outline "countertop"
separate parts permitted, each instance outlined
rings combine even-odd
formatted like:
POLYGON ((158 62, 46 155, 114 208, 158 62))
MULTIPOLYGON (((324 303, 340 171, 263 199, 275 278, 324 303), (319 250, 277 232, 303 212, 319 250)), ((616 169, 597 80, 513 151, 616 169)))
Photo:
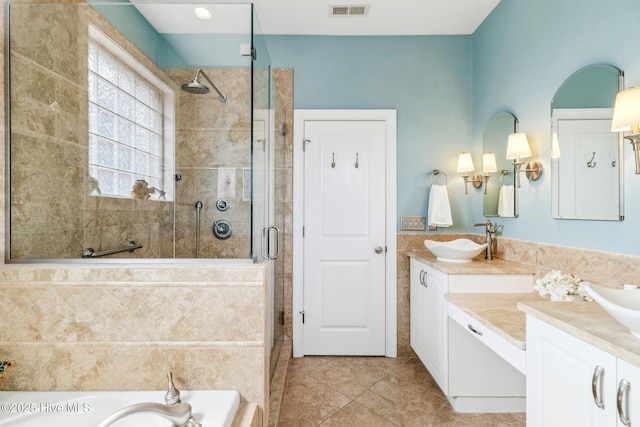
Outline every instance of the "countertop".
POLYGON ((539 301, 520 301, 517 305, 520 310, 578 338, 635 366, 640 368, 640 338, 635 336, 625 327, 619 323, 595 302, 561 302, 539 301))
POLYGON ((518 301, 545 301, 536 293, 529 293, 463 293, 445 294, 445 299, 455 305, 477 321, 503 338, 516 347, 523 350, 526 348, 526 314, 518 308, 518 301))
POLYGON ((526 315, 528 314, 619 358, 635 366, 640 367, 640 338, 632 334, 629 330, 614 319, 595 302, 553 302, 541 297, 535 292, 519 293, 445 294, 445 299, 506 340, 519 349, 526 349, 526 315))
POLYGON ((523 274, 532 275, 536 273, 533 267, 515 262, 498 259, 488 260, 484 260, 484 253, 480 254, 471 263, 455 263, 439 261, 427 248, 422 249, 417 249, 407 252, 408 256, 417 260, 446 274, 523 274))

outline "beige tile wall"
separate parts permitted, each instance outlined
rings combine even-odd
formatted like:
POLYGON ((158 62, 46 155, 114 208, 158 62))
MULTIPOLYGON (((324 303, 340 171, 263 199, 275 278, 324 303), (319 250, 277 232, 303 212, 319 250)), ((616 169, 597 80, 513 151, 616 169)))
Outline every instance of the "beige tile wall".
MULTIPOLYGON (((204 203, 201 212, 199 256, 203 258, 246 258, 250 256, 251 234, 251 202, 243 192, 245 181, 244 170, 251 167, 251 70, 246 68, 204 68, 205 72, 228 99, 221 103, 213 90, 207 95, 198 95, 177 90, 178 98, 176 120, 176 173, 182 177, 175 184, 176 196, 175 229, 176 231, 176 258, 195 258, 196 213, 195 205, 198 200, 204 203), (225 240, 219 240, 212 233, 212 224, 218 220, 228 220, 232 227, 232 236, 225 240), (223 198, 228 202, 229 210, 219 211, 215 206, 219 198, 223 198), (227 183, 223 171, 231 174, 231 183, 227 183)), ((163 69, 178 87, 193 79, 196 68, 163 69)))
POLYGON ((17 361, 0 383, 1 390, 163 390, 166 386, 166 372, 173 371, 176 382, 181 389, 238 389, 244 402, 258 404, 268 415, 269 341, 268 317, 269 295, 267 284, 269 269, 264 263, 233 266, 126 266, 91 267, 81 266, 4 266, 0 271, 0 323, 4 326, 0 339, 0 360, 13 359, 17 361))
MULTIPOLYGON (((17 5, 12 9, 13 37, 11 54, 12 82, 12 234, 12 258, 77 258, 86 246, 98 251, 119 247, 130 240, 143 244, 143 250, 115 256, 148 258, 174 256, 173 233, 175 228, 175 255, 179 258, 195 258, 195 202, 202 201, 199 257, 244 258, 250 255, 251 202, 244 195, 245 170, 251 167, 251 70, 247 68, 209 68, 204 70, 227 97, 226 102, 219 102, 217 94, 195 95, 179 90, 181 85, 193 79, 195 68, 160 69, 91 8, 79 8, 63 2, 46 6, 47 13, 42 13, 42 5, 17 5), (176 94, 176 172, 183 177, 176 184, 175 226, 173 202, 124 199, 89 196, 87 164, 87 72, 86 55, 87 27, 90 21, 173 89, 176 94), (229 203, 229 209, 223 213, 215 208, 222 187, 228 184, 218 176, 221 169, 230 169, 234 181, 223 196, 229 203), (229 220, 234 230, 229 240, 218 240, 210 231, 215 220, 229 220), (50 174, 41 174, 42 170, 56 170, 50 174)), ((257 69, 254 88, 256 108, 266 108, 268 92, 267 70, 257 69)))
POLYGON ((13 201, 11 208, 12 258, 79 258, 83 248, 91 247, 97 251, 124 246, 130 239, 143 244, 144 248, 126 256, 151 257, 171 257, 173 248, 173 202, 125 199, 90 196, 90 179, 88 167, 87 40, 89 22, 94 24, 168 85, 177 91, 177 86, 156 66, 89 7, 79 8, 68 1, 45 5, 14 4, 11 9, 12 38, 11 51, 11 176, 11 193, 13 201))
MULTIPOLYGON (((264 418, 268 413, 269 354, 267 309, 269 303, 268 269, 262 264, 224 267, 155 265, 145 266, 139 264, 125 268, 113 265, 97 267, 58 265, 3 265, 0 269, 0 320, 9 333, 0 335, 0 359, 15 359, 17 363, 0 383, 2 390, 109 390, 164 389, 166 370, 173 370, 176 383, 182 388, 238 389, 241 393, 243 402, 260 406, 264 418)), ((50 134, 56 130, 53 119, 36 129, 29 129, 28 116, 23 117, 25 139, 49 141, 74 150, 86 150, 86 142, 76 137, 80 131, 60 129, 58 136, 50 134)), ((60 243, 61 237, 54 234, 40 237, 46 248, 60 243)), ((66 183, 56 183, 55 191, 84 191, 66 183)), ((0 183, 4 185, 4 149, 0 153, 0 183)), ((60 40, 66 40, 72 29, 61 23, 56 28, 64 33, 60 40)), ((57 194, 44 191, 42 204, 50 204, 57 194)), ((0 194, 0 216, 4 225, 5 192, 0 194)), ((78 217, 65 212, 65 220, 75 226, 78 217)), ((109 222, 110 218, 96 216, 93 221, 98 224, 109 222)), ((51 87, 44 76, 36 84, 51 87)), ((83 181, 82 175, 74 172, 70 178, 83 181)), ((34 17, 43 28, 49 26, 38 17, 34 17)), ((0 123, 0 133, 4 136, 5 128, 3 119, 0 123)), ((62 156, 50 155, 48 161, 57 161, 62 156)), ((0 238, 4 240, 5 228, 0 226, 0 238)), ((117 211, 123 209, 115 205, 106 208, 117 211)), ((34 87, 32 93, 38 92, 44 87, 34 87)), ((0 72, 4 83, 4 65, 0 72)), ((82 239, 76 235, 74 245, 82 239)), ((0 112, 5 115, 4 102, 0 112)), ((4 30, 0 36, 4 45, 4 30)), ((4 245, 0 253, 4 260, 4 245)), ((115 39, 121 45, 125 40, 115 39)))

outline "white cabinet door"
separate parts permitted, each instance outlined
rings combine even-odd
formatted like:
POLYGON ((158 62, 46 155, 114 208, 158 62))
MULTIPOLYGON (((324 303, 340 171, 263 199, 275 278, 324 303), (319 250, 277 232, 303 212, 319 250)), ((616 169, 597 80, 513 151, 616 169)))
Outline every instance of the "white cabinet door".
POLYGON ((447 373, 448 359, 448 348, 447 344, 448 330, 445 301, 444 296, 446 291, 447 277, 446 275, 430 267, 426 267, 424 277, 427 292, 426 305, 427 316, 426 345, 426 359, 425 364, 434 379, 446 395, 448 392, 448 377, 447 373))
POLYGON ((640 368, 631 365, 619 359, 617 361, 617 376, 618 386, 616 400, 618 414, 617 427, 640 426, 640 368))
POLYGON ((424 276, 424 265, 416 260, 412 259, 410 261, 410 340, 411 346, 423 363, 425 363, 425 352, 427 319, 426 306, 427 290, 423 282, 424 276))
POLYGON ((596 348, 531 316, 527 316, 527 372, 526 376, 527 414, 527 426, 561 427, 570 426, 615 426, 616 408, 615 394, 616 388, 616 357, 596 348))
POLYGON ((446 290, 446 275, 418 261, 411 259, 410 270, 410 330, 411 346, 446 395, 448 385, 447 364, 447 330, 444 294, 446 290))

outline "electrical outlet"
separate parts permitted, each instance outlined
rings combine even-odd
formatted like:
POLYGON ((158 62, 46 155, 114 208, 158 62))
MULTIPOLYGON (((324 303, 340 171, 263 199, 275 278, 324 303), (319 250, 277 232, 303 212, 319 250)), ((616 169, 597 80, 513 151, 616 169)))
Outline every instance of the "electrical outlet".
POLYGON ((401 219, 401 230, 412 231, 426 231, 426 217, 422 216, 402 216, 401 219))

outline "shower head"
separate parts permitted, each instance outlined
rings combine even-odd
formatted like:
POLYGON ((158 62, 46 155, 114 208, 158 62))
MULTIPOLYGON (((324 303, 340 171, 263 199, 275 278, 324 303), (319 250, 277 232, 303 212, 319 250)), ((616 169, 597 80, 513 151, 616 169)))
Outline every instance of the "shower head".
POLYGON ((210 92, 210 90, 207 86, 202 84, 199 81, 195 80, 191 81, 193 82, 186 83, 182 86, 182 90, 189 93, 198 94, 206 94, 210 92))
POLYGON ((202 75, 218 94, 220 102, 225 102, 227 98, 218 89, 208 76, 204 72, 202 69, 198 69, 192 81, 183 85, 182 86, 182 90, 189 93, 198 94, 206 94, 210 92, 209 87, 201 83, 198 76, 202 75))

